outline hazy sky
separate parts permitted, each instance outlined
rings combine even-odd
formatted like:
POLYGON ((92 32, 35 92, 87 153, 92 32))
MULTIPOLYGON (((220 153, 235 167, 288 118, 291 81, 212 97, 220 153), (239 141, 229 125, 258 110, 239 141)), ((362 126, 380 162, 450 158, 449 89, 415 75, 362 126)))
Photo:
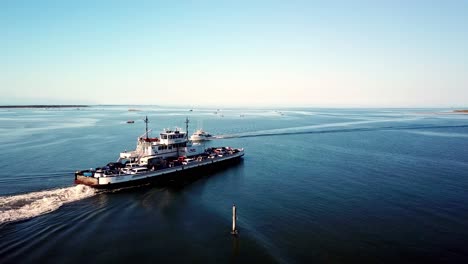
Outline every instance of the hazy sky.
POLYGON ((237 1, 67 1, 5 0, 0 2, 0 104, 68 103, 184 105, 199 106, 217 105, 288 106, 437 107, 468 106, 468 1, 389 1, 237 1))

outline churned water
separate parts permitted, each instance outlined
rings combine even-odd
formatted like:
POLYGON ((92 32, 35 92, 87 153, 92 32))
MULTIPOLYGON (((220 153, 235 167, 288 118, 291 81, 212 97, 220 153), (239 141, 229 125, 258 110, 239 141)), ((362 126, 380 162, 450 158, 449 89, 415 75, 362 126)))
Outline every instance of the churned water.
POLYGON ((0 262, 5 263, 109 263, 137 261, 147 263, 163 262, 210 263, 243 262, 268 263, 410 263, 419 262, 460 263, 468 260, 468 115, 457 115, 438 109, 221 109, 183 109, 142 106, 95 106, 81 109, 2 109, 0 116, 0 262), (191 131, 199 127, 221 138, 206 145, 244 147, 246 152, 243 162, 192 182, 182 181, 170 186, 147 186, 109 191, 98 191, 85 186, 73 184, 74 170, 100 166, 117 159, 119 152, 134 149, 137 137, 144 133, 144 115, 150 118, 150 127, 156 131, 175 126, 183 127, 186 115, 191 119, 191 131), (240 236, 235 240, 229 235, 232 203, 237 205, 240 236), (127 124, 126 120, 135 120, 135 124, 127 124), (127 111, 131 107, 142 111, 127 111))

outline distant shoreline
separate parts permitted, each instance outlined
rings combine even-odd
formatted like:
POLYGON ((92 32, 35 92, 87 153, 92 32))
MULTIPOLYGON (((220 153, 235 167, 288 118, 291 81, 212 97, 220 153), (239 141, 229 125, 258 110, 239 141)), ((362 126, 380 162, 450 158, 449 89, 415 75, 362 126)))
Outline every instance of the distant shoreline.
POLYGON ((468 110, 455 110, 452 112, 459 113, 468 114, 468 110))
POLYGON ((90 107, 87 105, 0 105, 0 108, 73 108, 86 107, 90 107))

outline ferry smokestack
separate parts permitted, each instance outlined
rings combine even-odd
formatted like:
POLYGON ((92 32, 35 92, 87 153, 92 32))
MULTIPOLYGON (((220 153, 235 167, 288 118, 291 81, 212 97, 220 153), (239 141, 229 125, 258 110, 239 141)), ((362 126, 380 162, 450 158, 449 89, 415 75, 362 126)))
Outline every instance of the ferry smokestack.
POLYGON ((233 213, 232 220, 232 229, 231 233, 232 235, 236 236, 238 235, 238 231, 236 227, 236 220, 237 218, 236 207, 233 203, 232 212, 233 213))

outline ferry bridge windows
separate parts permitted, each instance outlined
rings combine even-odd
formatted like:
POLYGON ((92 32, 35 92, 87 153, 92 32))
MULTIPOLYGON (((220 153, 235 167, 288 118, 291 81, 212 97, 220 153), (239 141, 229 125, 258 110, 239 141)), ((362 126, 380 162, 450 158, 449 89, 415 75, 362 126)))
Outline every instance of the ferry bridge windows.
POLYGON ((166 145, 160 145, 158 146, 158 150, 170 150, 183 147, 186 147, 186 142, 181 143, 166 145))
POLYGON ((158 150, 167 150, 168 148, 168 146, 164 145, 160 145, 162 146, 158 146, 158 150))
POLYGON ((161 136, 161 139, 176 139, 185 138, 185 134, 184 133, 180 133, 178 134, 170 134, 172 135, 163 134, 159 135, 161 136))
POLYGON ((175 148, 186 147, 186 142, 182 143, 178 143, 173 145, 174 147, 175 148))

